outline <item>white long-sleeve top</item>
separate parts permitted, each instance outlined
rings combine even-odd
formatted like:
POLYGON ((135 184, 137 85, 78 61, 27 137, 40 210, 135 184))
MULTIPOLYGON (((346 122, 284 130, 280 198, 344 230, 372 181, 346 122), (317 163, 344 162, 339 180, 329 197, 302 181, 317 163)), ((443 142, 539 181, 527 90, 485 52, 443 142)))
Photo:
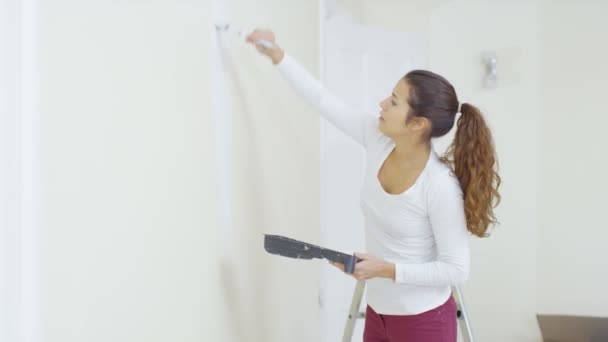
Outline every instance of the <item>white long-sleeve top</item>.
POLYGON ((427 163, 413 185, 401 194, 390 194, 384 190, 378 178, 379 169, 397 144, 378 130, 378 115, 369 114, 351 107, 332 94, 287 52, 277 67, 282 76, 291 87, 335 126, 362 146, 366 152, 366 171, 360 194, 360 203, 363 213, 367 253, 395 264, 395 279, 374 278, 367 281, 366 301, 378 314, 409 315, 422 313, 443 304, 451 294, 451 286, 463 283, 468 277, 470 265, 469 235, 466 226, 463 195, 459 182, 448 166, 441 162, 432 147, 427 163))

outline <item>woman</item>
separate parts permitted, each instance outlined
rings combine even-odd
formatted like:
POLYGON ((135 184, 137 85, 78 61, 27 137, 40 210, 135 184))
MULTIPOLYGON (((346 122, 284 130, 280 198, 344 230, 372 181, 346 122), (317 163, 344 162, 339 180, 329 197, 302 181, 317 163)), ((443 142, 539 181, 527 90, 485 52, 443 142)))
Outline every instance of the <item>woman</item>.
MULTIPOLYGON (((356 254, 362 261, 357 264, 353 276, 358 280, 367 280, 367 304, 364 337, 365 342, 422 341, 457 341, 456 304, 451 294, 451 287, 466 282, 470 266, 469 233, 484 238, 490 225, 497 223, 492 209, 501 201, 498 190, 501 180, 495 169, 496 157, 491 134, 478 108, 466 103, 459 104, 454 88, 446 79, 429 71, 415 70, 408 73, 398 81, 390 95, 380 103, 380 117, 374 117, 351 108, 333 95, 289 55, 276 44, 275 34, 268 30, 256 30, 246 38, 257 50, 271 59, 289 85, 334 125, 364 147, 366 152, 366 174, 361 193, 361 206, 364 214, 367 254, 356 254), (456 121, 457 126, 454 140, 444 156, 438 157, 431 146, 431 138, 441 137, 451 130, 456 121), (462 115, 455 121, 459 110, 462 115), (263 40, 273 44, 263 44, 263 40)), ((343 270, 343 264, 333 265, 343 270)))

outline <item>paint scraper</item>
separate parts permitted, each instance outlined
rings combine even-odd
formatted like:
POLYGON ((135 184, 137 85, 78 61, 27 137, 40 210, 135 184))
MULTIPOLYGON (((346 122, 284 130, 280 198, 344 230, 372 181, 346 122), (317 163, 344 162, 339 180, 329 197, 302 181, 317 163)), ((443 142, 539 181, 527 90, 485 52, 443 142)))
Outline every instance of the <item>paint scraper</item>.
POLYGON ((344 253, 320 247, 312 244, 282 236, 265 234, 264 245, 265 250, 269 253, 297 259, 326 259, 330 261, 344 264, 345 273, 352 274, 354 271, 356 263, 361 260, 354 255, 344 253))

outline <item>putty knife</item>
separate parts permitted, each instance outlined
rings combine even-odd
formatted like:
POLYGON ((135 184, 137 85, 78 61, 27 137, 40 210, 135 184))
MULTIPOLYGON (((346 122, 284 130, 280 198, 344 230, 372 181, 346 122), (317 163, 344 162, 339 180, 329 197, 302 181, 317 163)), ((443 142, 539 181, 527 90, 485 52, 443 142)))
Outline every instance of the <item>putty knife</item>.
POLYGON ((345 273, 352 274, 354 271, 356 263, 361 260, 354 255, 344 253, 324 248, 308 243, 292 239, 282 236, 265 234, 264 245, 265 250, 272 254, 298 259, 326 259, 330 261, 344 264, 345 273))

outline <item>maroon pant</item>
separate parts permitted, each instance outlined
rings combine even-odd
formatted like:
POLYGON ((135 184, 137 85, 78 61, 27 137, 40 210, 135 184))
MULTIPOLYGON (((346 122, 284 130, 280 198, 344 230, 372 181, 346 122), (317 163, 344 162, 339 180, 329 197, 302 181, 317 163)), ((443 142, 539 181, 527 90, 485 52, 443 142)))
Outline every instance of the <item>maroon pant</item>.
POLYGON ((385 315, 376 313, 368 304, 366 312, 364 335, 363 342, 457 342, 457 305, 452 295, 448 300, 440 306, 425 312, 415 315, 385 315))

